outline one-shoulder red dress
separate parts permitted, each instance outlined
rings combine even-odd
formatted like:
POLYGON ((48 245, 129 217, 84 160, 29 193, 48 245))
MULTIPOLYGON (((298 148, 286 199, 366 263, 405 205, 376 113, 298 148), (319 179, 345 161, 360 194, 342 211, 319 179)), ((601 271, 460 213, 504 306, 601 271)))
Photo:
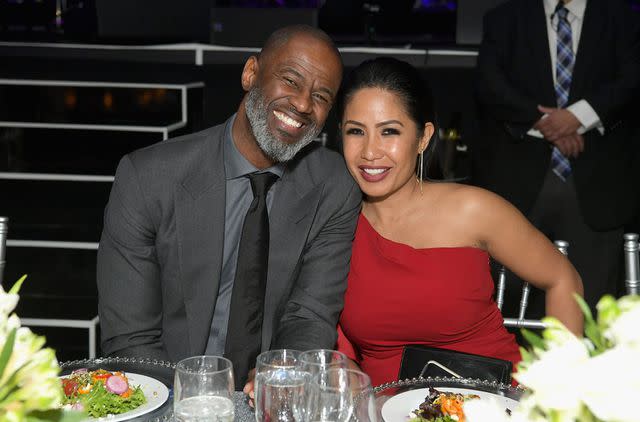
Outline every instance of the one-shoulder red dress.
POLYGON ((489 256, 485 251, 472 247, 451 247, 418 249, 386 239, 379 235, 361 213, 354 241, 344 309, 341 315, 338 348, 356 361, 371 378, 374 386, 397 379, 403 347, 409 344, 418 344, 510 360, 515 364, 522 359, 515 338, 504 328, 502 316, 493 299, 494 284, 490 273, 489 256))

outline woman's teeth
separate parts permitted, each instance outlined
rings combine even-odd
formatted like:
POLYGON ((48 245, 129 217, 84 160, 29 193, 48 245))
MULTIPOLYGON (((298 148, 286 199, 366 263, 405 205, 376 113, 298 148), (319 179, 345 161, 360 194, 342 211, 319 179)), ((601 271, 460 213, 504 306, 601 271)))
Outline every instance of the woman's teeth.
POLYGON ((289 117, 283 113, 276 111, 273 112, 276 118, 282 122, 287 125, 295 128, 299 128, 302 126, 302 122, 299 122, 289 117))
POLYGON ((363 169, 364 172, 371 175, 377 175, 382 173, 387 170, 385 169, 380 168, 378 169, 372 169, 367 168, 363 169))

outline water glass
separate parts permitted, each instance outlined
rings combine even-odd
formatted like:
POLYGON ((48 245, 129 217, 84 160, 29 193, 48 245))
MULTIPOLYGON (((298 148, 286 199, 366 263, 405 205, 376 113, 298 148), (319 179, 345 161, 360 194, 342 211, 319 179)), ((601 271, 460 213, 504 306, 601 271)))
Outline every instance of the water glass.
POLYGON ((311 413, 311 420, 326 422, 348 422, 354 420, 361 422, 376 422, 376 415, 375 400, 369 376, 360 371, 342 368, 333 368, 320 372, 314 376, 309 387, 308 404, 311 413))
POLYGON ((305 371, 301 371, 294 368, 275 368, 261 371, 256 374, 254 387, 255 397, 255 416, 257 422, 305 422, 309 420, 307 391, 311 378, 311 374, 305 371))
POLYGON ((300 351, 291 349, 279 349, 275 350, 266 351, 257 356, 256 361, 256 375, 260 372, 277 369, 295 369, 297 366, 299 361, 298 359, 301 353, 300 351))
POLYGON ((298 358, 298 367, 304 371, 310 372, 312 376, 317 374, 321 371, 324 371, 333 368, 346 368, 348 364, 348 359, 346 355, 338 351, 325 349, 315 349, 302 352, 298 358))
POLYGON ((228 359, 216 356, 195 356, 180 361, 176 366, 174 385, 174 410, 175 420, 179 422, 234 422, 234 404, 232 400, 234 389, 234 380, 232 364, 228 359))

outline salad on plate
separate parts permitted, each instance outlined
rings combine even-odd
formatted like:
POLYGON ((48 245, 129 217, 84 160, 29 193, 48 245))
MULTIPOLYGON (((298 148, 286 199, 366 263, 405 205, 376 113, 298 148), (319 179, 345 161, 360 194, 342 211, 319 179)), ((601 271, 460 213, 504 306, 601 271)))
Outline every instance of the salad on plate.
POLYGON ((124 372, 100 369, 91 371, 87 369, 79 369, 74 371, 68 376, 61 378, 64 394, 63 405, 72 409, 84 411, 91 417, 100 418, 109 415, 116 415, 131 411, 146 403, 146 398, 140 386, 131 385, 127 376, 124 372))
POLYGON ((477 399, 481 397, 476 394, 464 394, 453 392, 445 392, 437 390, 433 387, 429 387, 429 393, 424 402, 419 405, 419 408, 413 411, 414 416, 410 422, 465 422, 465 417, 463 407, 465 401, 477 399))

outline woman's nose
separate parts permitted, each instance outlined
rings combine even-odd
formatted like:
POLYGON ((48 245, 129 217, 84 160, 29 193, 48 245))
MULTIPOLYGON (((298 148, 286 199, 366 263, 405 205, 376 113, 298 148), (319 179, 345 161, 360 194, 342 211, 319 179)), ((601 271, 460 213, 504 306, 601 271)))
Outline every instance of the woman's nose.
POLYGON ((362 153, 362 157, 367 160, 371 161, 380 158, 379 146, 377 141, 374 137, 368 136, 363 145, 362 153))

